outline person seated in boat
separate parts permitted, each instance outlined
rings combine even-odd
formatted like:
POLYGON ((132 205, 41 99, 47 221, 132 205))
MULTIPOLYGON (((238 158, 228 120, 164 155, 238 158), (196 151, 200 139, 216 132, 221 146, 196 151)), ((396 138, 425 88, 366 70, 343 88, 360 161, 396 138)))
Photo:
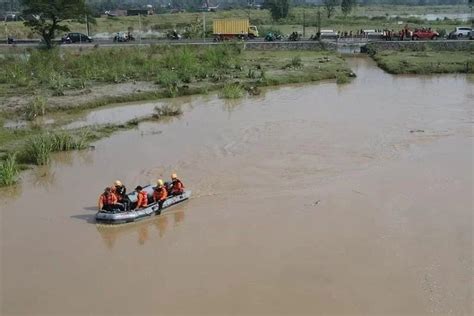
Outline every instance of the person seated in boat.
POLYGON ((181 180, 179 180, 176 173, 173 173, 171 177, 172 182, 171 185, 170 195, 172 195, 174 196, 182 194, 184 191, 184 186, 181 180))
POLYGON ((144 189, 140 186, 138 186, 134 189, 137 193, 137 203, 135 209, 143 208, 148 206, 148 201, 147 192, 143 190, 144 189))
POLYGON ((160 179, 157 181, 157 185, 154 190, 153 197, 154 202, 157 202, 159 205, 159 209, 162 209, 163 203, 166 199, 168 197, 168 193, 166 188, 162 179, 160 179))
POLYGON ((123 205, 119 204, 116 195, 111 191, 113 190, 109 187, 108 187, 104 189, 104 193, 100 195, 98 203, 98 207, 99 211, 103 210, 111 212, 117 210, 122 211, 124 210, 123 205))

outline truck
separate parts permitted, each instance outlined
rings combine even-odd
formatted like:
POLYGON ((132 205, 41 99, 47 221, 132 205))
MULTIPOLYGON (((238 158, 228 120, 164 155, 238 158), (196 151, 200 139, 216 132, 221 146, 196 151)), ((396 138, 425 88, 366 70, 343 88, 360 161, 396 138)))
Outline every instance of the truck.
POLYGON ((213 22, 213 33, 215 41, 219 41, 231 39, 235 38, 240 39, 251 39, 259 36, 257 27, 250 24, 249 19, 215 19, 213 22))

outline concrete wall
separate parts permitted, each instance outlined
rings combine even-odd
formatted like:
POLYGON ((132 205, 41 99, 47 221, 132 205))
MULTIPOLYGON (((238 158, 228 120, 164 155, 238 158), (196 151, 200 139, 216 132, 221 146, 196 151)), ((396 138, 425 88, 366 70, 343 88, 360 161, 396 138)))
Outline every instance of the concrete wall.
POLYGON ((370 43, 366 45, 367 51, 402 50, 409 50, 418 51, 426 49, 444 51, 474 51, 474 40, 461 40, 439 41, 383 41, 370 43))
POLYGON ((336 50, 338 46, 334 43, 330 43, 326 42, 322 43, 318 41, 300 41, 288 42, 276 41, 274 42, 245 42, 244 49, 249 50, 267 50, 278 51, 301 50, 310 50, 314 51, 329 50, 336 50))

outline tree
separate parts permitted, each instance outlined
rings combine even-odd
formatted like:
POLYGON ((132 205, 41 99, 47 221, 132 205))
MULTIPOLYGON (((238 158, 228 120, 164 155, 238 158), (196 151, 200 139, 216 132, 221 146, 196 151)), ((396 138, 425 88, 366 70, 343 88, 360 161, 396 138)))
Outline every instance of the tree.
POLYGON ((339 4, 339 0, 323 0, 323 2, 326 12, 327 18, 329 19, 334 15, 336 8, 339 4))
POLYGON ((270 10, 273 19, 275 20, 279 20, 288 16, 289 12, 290 4, 290 0, 265 0, 264 6, 270 10))
POLYGON ((351 13, 352 10, 355 4, 355 0, 342 0, 341 3, 341 10, 344 15, 345 16, 346 16, 351 13))
POLYGON ((35 32, 42 36, 47 48, 52 48, 53 44, 52 42, 57 32, 69 32, 69 27, 61 23, 66 20, 73 19, 82 20, 86 14, 90 14, 84 0, 22 0, 23 14, 27 19, 24 24, 29 27, 35 32))

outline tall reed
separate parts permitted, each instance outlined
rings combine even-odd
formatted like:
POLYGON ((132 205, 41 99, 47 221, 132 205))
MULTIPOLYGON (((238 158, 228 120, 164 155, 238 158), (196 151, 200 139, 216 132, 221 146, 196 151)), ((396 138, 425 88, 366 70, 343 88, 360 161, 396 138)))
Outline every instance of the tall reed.
POLYGON ((16 155, 14 152, 13 154, 9 154, 4 161, 0 162, 0 186, 6 186, 15 184, 17 180, 19 172, 19 168, 16 159, 16 155))

